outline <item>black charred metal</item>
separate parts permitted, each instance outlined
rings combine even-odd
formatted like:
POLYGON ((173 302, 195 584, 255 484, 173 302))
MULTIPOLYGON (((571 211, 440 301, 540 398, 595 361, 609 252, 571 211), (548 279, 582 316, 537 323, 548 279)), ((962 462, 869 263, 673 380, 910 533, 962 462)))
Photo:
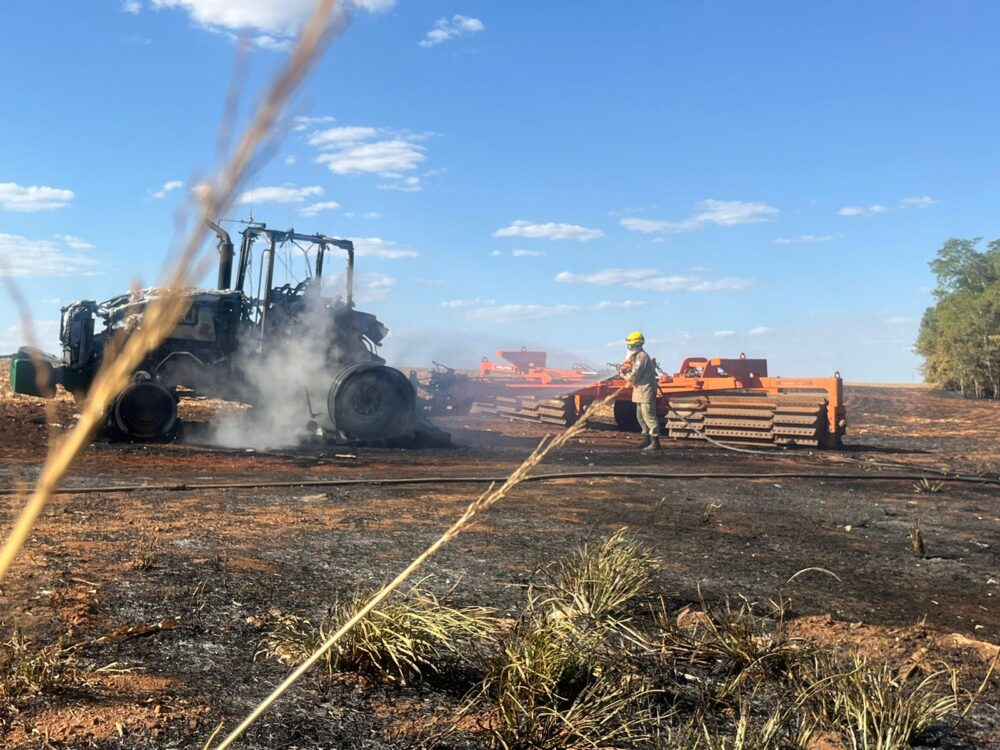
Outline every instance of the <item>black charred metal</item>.
POLYGON ((220 256, 217 286, 219 290, 227 290, 231 287, 232 277, 232 267, 234 256, 234 246, 230 236, 227 232, 214 222, 209 221, 208 226, 217 234, 219 241, 217 247, 220 256))

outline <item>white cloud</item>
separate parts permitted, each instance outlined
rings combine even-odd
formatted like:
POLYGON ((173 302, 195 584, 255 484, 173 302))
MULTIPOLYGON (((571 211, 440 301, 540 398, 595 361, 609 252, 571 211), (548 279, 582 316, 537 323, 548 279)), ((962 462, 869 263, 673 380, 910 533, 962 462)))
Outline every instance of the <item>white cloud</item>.
POLYGON ((317 186, 299 187, 289 184, 279 186, 268 186, 255 188, 241 194, 236 201, 239 204, 265 204, 270 203, 287 204, 304 203, 308 198, 322 196, 324 192, 323 188, 317 186))
POLYGON ((823 243, 832 241, 841 237, 843 235, 837 234, 818 235, 804 234, 796 237, 786 238, 779 238, 775 239, 775 244, 785 245, 823 243))
POLYGON ((287 52, 293 48, 294 42, 292 38, 267 34, 263 34, 252 37, 251 41, 253 45, 258 48, 276 52, 287 52))
POLYGON ((554 280, 559 283, 578 283, 603 286, 631 286, 646 279, 660 275, 660 272, 654 269, 605 269, 589 274, 577 274, 566 271, 558 273, 554 280))
POLYGON ((317 163, 326 164, 331 171, 338 174, 374 173, 385 174, 399 173, 416 169, 418 165, 426 159, 426 148, 409 140, 395 138, 367 143, 355 144, 334 152, 324 152, 315 159, 317 163))
POLYGON ((82 238, 71 235, 60 235, 55 235, 56 239, 60 240, 69 247, 73 249, 83 250, 94 249, 96 245, 82 238))
POLYGON ((123 0, 121 7, 122 11, 130 14, 137 15, 141 12, 141 3, 137 0, 123 0))
POLYGON ((295 165, 297 161, 297 157, 294 155, 289 155, 285 157, 283 163, 287 166, 291 166, 295 165))
POLYGON ((776 329, 764 326, 759 326, 750 329, 747 333, 750 335, 760 335, 772 332, 776 329))
POLYGON ((171 180, 162 184, 162 185, 157 191, 149 191, 149 195, 154 198, 160 199, 164 198, 167 194, 184 186, 184 182, 180 180, 171 180))
POLYGON ((456 37, 481 32, 486 28, 480 19, 456 14, 450 19, 442 18, 435 22, 433 28, 429 30, 419 45, 423 47, 431 47, 456 37))
POLYGON ((715 331, 713 335, 717 337, 728 337, 732 336, 736 333, 731 330, 719 330, 715 331))
POLYGON ((543 251, 524 249, 515 249, 510 252, 513 257, 540 257, 545 255, 546 253, 543 251))
MULTIPOLYGON (((416 134, 366 126, 339 126, 313 131, 308 138, 308 143, 319 151, 315 163, 324 164, 335 174, 377 174, 389 181, 376 185, 380 189, 414 192, 422 189, 421 177, 404 174, 416 170, 427 158, 427 148, 421 143, 430 134, 416 134)), ((432 170, 424 173, 425 178, 444 170, 432 170)))
POLYGON ((752 279, 729 277, 717 279, 705 279, 691 275, 670 275, 653 277, 633 285, 637 289, 662 292, 684 291, 693 292, 726 291, 734 291, 748 288, 757 283, 752 279))
POLYGON ((415 176, 410 176, 406 177, 397 177, 394 182, 378 184, 375 188, 386 190, 394 190, 404 192, 416 192, 422 190, 422 185, 419 177, 415 176))
POLYGON ((337 148, 367 140, 377 135, 379 131, 375 128, 362 126, 340 126, 312 132, 308 139, 308 144, 322 149, 337 148))
POLYGON ((384 300, 396 285, 396 279, 382 274, 366 272, 355 278, 355 294, 359 301, 363 302, 384 300))
MULTIPOLYGON (((250 29, 286 36, 294 34, 298 27, 311 15, 316 5, 315 0, 150 0, 155 9, 179 9, 185 11, 195 23, 201 26, 220 28, 238 33, 250 29)), ((396 0, 352 0, 348 5, 376 12, 391 9, 396 0)))
MULTIPOLYGON (((371 272, 364 272, 354 276, 354 293, 356 301, 363 303, 384 300, 395 287, 397 283, 396 279, 383 274, 371 272)), ((324 272, 324 293, 330 295, 342 295, 345 287, 345 277, 340 274, 328 275, 324 272)))
POLYGON ((620 224, 628 230, 646 233, 667 233, 693 231, 702 229, 709 225, 730 226, 758 223, 774 220, 780 213, 779 209, 762 202, 726 201, 708 199, 699 203, 695 213, 688 217, 680 220, 655 220, 631 217, 620 218, 620 224))
POLYGON ((494 250, 490 252, 491 257, 500 257, 504 255, 503 251, 499 250, 494 250))
POLYGON ((879 204, 875 204, 868 207, 851 206, 843 207, 838 211, 838 215, 846 217, 871 216, 885 213, 890 210, 886 206, 879 204))
POLYGON ((594 305, 594 310, 622 309, 626 309, 644 306, 648 303, 645 301, 627 299, 622 301, 616 302, 607 300, 599 302, 594 305))
POLYGON ((692 274, 666 274, 654 269, 606 269, 588 274, 578 274, 566 271, 558 273, 555 278, 556 283, 570 283, 603 286, 624 286, 645 291, 662 292, 688 291, 693 292, 736 290, 744 289, 754 285, 755 281, 751 279, 732 277, 716 279, 708 279, 692 274))
POLYGON ((31 213, 46 210, 52 210, 65 207, 76 197, 71 190, 55 188, 44 186, 22 186, 16 183, 0 183, 0 210, 14 212, 31 213))
POLYGON ((315 216, 324 211, 333 210, 340 208, 340 204, 335 201, 322 201, 305 206, 299 209, 298 210, 299 215, 309 218, 315 216))
POLYGON ((938 202, 933 198, 924 194, 924 196, 915 196, 904 198, 900 203, 901 207, 908 208, 926 208, 938 202))
POLYGON ((586 241, 605 237, 604 232, 598 229, 588 228, 579 225, 553 222, 539 224, 520 219, 515 221, 507 227, 496 230, 493 234, 494 237, 517 237, 533 239, 568 240, 586 241))
POLYGON ((303 131, 316 126, 335 122, 337 118, 330 116, 295 116, 292 121, 292 131, 303 131))
POLYGON ((382 213, 371 211, 362 214, 362 219, 372 220, 377 219, 382 217, 382 213))
POLYGON ((470 311, 466 318, 470 321, 492 323, 507 323, 540 320, 573 313, 580 309, 575 305, 508 304, 497 306, 480 308, 470 311))
POLYGON ((57 277, 91 273, 97 265, 97 261, 84 255, 68 251, 51 240, 32 240, 22 236, 0 233, 0 276, 28 278, 33 277, 57 277))
POLYGON ((414 250, 399 246, 396 242, 377 237, 351 237, 355 247, 355 253, 357 257, 373 257, 385 259, 397 259, 418 257, 419 253, 414 250))
POLYGON ((915 323, 919 318, 912 316, 891 316, 885 319, 885 322, 890 325, 901 325, 915 323))
POLYGON ((478 298, 474 299, 458 299, 443 301, 439 304, 443 308, 449 309, 464 308, 479 305, 494 305, 496 300, 482 300, 478 298))

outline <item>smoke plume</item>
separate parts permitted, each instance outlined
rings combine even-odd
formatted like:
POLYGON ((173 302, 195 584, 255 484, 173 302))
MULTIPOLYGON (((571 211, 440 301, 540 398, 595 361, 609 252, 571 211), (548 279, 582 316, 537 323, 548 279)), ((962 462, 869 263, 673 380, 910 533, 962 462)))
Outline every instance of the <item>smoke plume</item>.
POLYGON ((220 416, 213 426, 211 441, 217 445, 235 448, 273 449, 295 446, 316 432, 306 428, 312 420, 320 426, 329 426, 326 400, 339 364, 339 354, 331 348, 333 322, 330 310, 325 305, 330 301, 315 293, 305 295, 303 312, 294 318, 281 319, 281 308, 271 308, 277 330, 261 342, 259 329, 252 329, 241 339, 239 353, 235 358, 233 370, 243 377, 248 400, 253 404, 251 409, 220 416))

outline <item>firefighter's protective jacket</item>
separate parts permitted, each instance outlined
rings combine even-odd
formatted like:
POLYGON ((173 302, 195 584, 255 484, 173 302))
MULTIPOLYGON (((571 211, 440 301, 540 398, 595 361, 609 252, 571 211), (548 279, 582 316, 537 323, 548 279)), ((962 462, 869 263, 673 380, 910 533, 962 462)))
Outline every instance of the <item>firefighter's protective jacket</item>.
POLYGON ((626 377, 628 382, 632 385, 632 403, 648 403, 655 402, 657 393, 657 379, 653 361, 645 351, 640 349, 634 352, 630 352, 629 357, 632 367, 626 377))

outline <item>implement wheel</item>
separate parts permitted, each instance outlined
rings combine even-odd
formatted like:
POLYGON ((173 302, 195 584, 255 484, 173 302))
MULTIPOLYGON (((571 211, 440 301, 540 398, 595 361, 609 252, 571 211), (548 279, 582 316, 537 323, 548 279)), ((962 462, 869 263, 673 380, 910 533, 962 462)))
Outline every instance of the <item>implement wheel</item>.
POLYGON ((636 404, 629 401, 620 400, 616 400, 613 407, 615 423, 621 431, 630 432, 640 432, 640 427, 637 414, 636 404))

